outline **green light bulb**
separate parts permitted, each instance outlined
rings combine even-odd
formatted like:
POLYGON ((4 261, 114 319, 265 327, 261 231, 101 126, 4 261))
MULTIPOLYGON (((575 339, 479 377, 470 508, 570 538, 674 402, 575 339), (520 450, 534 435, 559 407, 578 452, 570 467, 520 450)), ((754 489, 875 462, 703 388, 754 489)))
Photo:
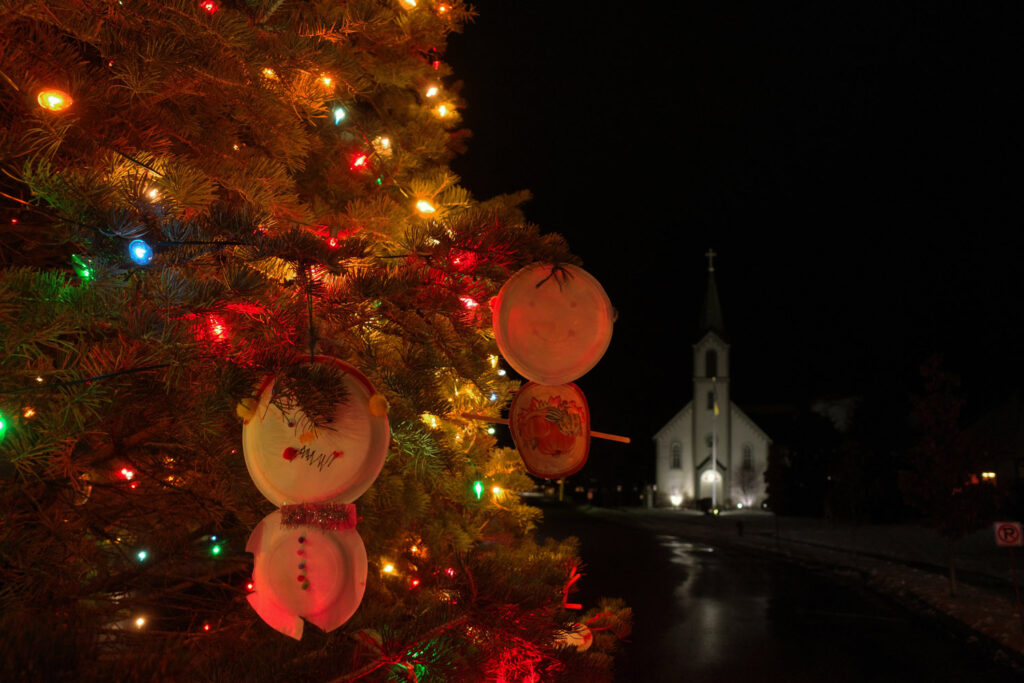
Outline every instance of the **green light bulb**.
POLYGON ((484 487, 482 481, 478 480, 473 483, 473 490, 478 500, 482 498, 484 487))
POLYGON ((92 280, 93 274, 89 266, 82 258, 77 255, 72 255, 72 259, 75 265, 75 269, 79 276, 84 280, 92 280))
POLYGON ((2 441, 5 435, 7 427, 7 422, 6 418, 3 413, 0 413, 0 441, 2 441))
POLYGON ((222 546, 220 544, 216 544, 211 547, 210 551, 211 555, 216 556, 220 554, 222 550, 222 546))

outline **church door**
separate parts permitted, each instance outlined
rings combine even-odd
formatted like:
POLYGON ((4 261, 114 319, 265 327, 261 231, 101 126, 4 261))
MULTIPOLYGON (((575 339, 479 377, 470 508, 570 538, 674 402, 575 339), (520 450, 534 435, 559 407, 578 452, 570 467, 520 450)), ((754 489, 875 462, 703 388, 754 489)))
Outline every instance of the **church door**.
POLYGON ((703 498, 712 499, 712 489, 715 488, 715 496, 719 505, 723 504, 722 493, 722 477, 720 473, 710 470, 706 470, 700 474, 700 485, 699 498, 703 498))

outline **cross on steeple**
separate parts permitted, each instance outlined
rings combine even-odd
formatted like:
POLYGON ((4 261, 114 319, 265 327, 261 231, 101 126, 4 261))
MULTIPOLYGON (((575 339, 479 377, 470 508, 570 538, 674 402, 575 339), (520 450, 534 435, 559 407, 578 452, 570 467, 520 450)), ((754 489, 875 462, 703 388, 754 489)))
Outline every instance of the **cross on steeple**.
POLYGON ((713 249, 709 248, 705 255, 708 259, 709 263, 708 266, 708 272, 714 272, 714 267, 713 260, 717 253, 713 249))

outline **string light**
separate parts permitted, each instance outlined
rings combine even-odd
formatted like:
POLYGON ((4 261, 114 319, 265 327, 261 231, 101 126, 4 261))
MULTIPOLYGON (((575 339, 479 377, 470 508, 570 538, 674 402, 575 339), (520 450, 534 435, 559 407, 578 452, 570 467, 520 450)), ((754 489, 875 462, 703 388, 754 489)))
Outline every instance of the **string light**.
POLYGON ((26 406, 23 410, 23 416, 30 419, 36 415, 36 411, 32 407, 26 406))
POLYGON ((421 199, 416 202, 416 208, 420 213, 427 214, 433 214, 436 210, 433 205, 429 202, 421 199))
POLYGON ((320 77, 320 81, 325 87, 329 87, 333 84, 333 80, 330 76, 324 75, 320 77))
POLYGON ((38 376, 34 379, 36 379, 37 383, 43 383, 44 381, 43 377, 42 376, 38 376))
POLYGON ((497 374, 500 376, 506 376, 507 372, 502 368, 503 369, 498 369, 497 374))
POLYGON ((136 628, 140 629, 144 627, 146 623, 146 619, 141 616, 134 620, 134 625, 135 623, 136 628))
POLYGON ((135 554, 139 562, 144 562, 148 556, 148 552, 145 550, 140 550, 135 554))
POLYGON ((495 427, 491 426, 487 428, 487 433, 490 435, 494 435, 496 432, 495 427))
POLYGON ((72 255, 72 260, 75 264, 75 269, 80 278, 87 281, 92 279, 93 274, 91 269, 82 258, 77 255, 72 255))
POLYGON ((482 481, 476 480, 473 484, 473 490, 475 495, 478 500, 482 498, 484 487, 482 481))
POLYGON ((410 580, 410 588, 416 588, 420 585, 421 581, 421 580, 417 578, 414 578, 410 580))
POLYGON ((275 70, 271 68, 267 67, 267 68, 262 69, 261 73, 265 77, 270 80, 278 80, 278 76, 275 70))
POLYGON ((129 468, 125 467, 120 470, 120 473, 125 480, 131 481, 135 477, 135 472, 129 468))
POLYGON ((425 95, 428 99, 434 97, 439 93, 439 88, 436 86, 431 86, 426 90, 425 95))
POLYGON ((451 567, 447 567, 449 568, 446 568, 445 572, 448 577, 454 577, 457 573, 455 569, 451 567))
POLYGON ((367 168, 369 159, 366 154, 361 154, 353 158, 351 165, 352 170, 361 170, 367 168))
POLYGON ((200 4, 201 8, 211 15, 215 13, 218 9, 218 5, 212 0, 203 0, 200 4))
POLYGON ((252 592, 253 592, 255 588, 254 583, 251 581, 247 583, 246 587, 247 591, 252 592))
POLYGON ((390 156, 392 152, 390 139, 387 137, 379 136, 374 139, 372 144, 375 151, 378 154, 385 157, 390 156))
POLYGON ((220 555, 222 551, 222 546, 219 544, 214 544, 210 549, 210 554, 214 556, 220 555))
POLYGON ((210 624, 208 623, 204 623, 203 627, 202 627, 204 632, 209 632, 211 628, 210 624))
POLYGON ((448 12, 450 8, 447 4, 439 4, 437 8, 438 13, 440 14, 444 14, 448 12))
POLYGON ((335 125, 337 125, 344 121, 347 115, 346 111, 342 106, 337 106, 332 110, 335 125))
POLYGON ((489 397, 490 402, 494 402, 498 400, 498 396, 496 392, 492 392, 489 397))
POLYGON ((417 6, 417 0, 399 0, 399 3, 404 9, 409 10, 415 9, 417 6))
POLYGON ((391 574, 395 572, 395 568, 393 564, 387 563, 382 567, 382 571, 387 574, 391 574))
POLYGON ((479 304, 476 300, 471 297, 465 296, 459 298, 467 310, 474 310, 478 308, 479 304))
POLYGON ((443 104, 438 106, 436 110, 439 116, 444 117, 448 116, 449 110, 447 106, 443 104))
POLYGON ((0 411, 0 441, 2 441, 6 433, 7 425, 7 419, 4 414, 0 411))
POLYGON ((151 200, 155 201, 159 199, 160 195, 159 190, 155 188, 152 188, 145 193, 151 200))
POLYGON ((63 91, 56 89, 47 89, 38 93, 37 98, 38 104, 45 109, 55 112, 63 111, 71 106, 73 101, 70 95, 63 91))
POLYGON ((153 260, 153 251, 149 244, 141 239, 136 239, 129 243, 129 253, 132 260, 139 265, 147 265, 153 260))

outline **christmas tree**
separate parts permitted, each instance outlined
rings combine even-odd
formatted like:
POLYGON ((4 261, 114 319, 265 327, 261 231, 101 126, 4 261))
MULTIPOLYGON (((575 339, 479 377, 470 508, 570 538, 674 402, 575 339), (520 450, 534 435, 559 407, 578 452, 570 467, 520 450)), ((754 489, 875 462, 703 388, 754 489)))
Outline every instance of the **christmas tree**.
POLYGON ((487 303, 511 274, 529 263, 575 263, 564 241, 527 223, 519 208, 526 195, 475 201, 446 166, 463 147, 458 91, 443 57, 446 38, 473 17, 460 1, 358 0, 347 2, 89 0, 5 1, 0 20, 0 428, 0 677, 4 680, 192 680, 597 681, 611 678, 611 652, 628 630, 629 611, 616 601, 569 610, 578 564, 573 543, 534 542, 538 513, 515 494, 533 486, 514 450, 497 448, 493 428, 462 413, 498 416, 515 390, 496 353, 487 303), (324 357, 348 362, 385 400, 391 435, 383 469, 355 503, 369 570, 361 605, 342 627, 326 632, 308 626, 298 641, 266 625, 249 603, 254 577, 246 539, 275 507, 255 485, 243 457, 242 431, 262 399, 308 419, 314 436, 352 396, 344 371, 324 357), (574 622, 590 625, 594 647, 582 647, 574 622))

